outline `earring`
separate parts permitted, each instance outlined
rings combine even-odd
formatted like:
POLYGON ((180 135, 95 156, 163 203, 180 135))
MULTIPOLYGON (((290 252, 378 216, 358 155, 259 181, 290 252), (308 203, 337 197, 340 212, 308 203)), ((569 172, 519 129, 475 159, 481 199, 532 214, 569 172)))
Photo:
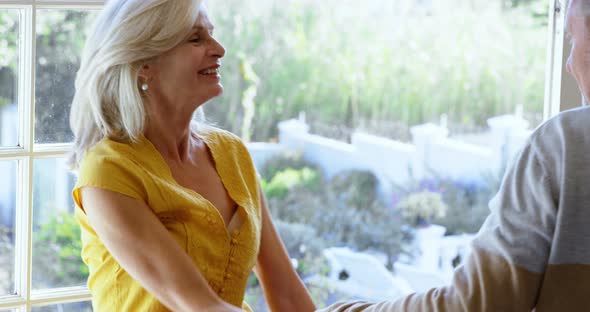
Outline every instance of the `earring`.
POLYGON ((147 92, 149 88, 148 84, 147 83, 143 83, 141 86, 141 90, 145 92, 147 92))

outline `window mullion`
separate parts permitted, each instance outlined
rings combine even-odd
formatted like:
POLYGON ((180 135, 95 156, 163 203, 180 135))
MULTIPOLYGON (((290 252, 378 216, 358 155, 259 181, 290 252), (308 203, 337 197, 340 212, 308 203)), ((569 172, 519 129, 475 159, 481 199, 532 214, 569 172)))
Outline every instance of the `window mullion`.
POLYGON ((18 166, 16 186, 16 193, 17 191, 16 201, 15 240, 15 264, 14 268, 15 276, 15 288, 19 298, 27 302, 29 298, 29 284, 28 280, 29 272, 29 261, 28 261, 30 250, 29 244, 30 238, 30 217, 29 202, 30 198, 28 189, 29 189, 30 166, 29 157, 21 157, 17 159, 18 161, 18 166))
POLYGON ((561 76, 562 72, 561 67, 561 62, 563 55, 563 34, 560 35, 561 30, 560 29, 559 23, 561 15, 562 5, 559 0, 549 0, 550 3, 548 21, 549 21, 548 30, 547 60, 546 71, 545 95, 544 114, 544 120, 546 120, 552 116, 559 112, 559 102, 561 83, 561 76))
POLYGON ((565 39, 565 27, 566 9, 568 4, 568 0, 550 0, 549 19, 549 28, 548 53, 547 61, 544 118, 546 119, 557 114, 562 111, 581 106, 583 101, 575 80, 567 73, 566 64, 570 49, 570 45, 565 39))
MULTIPOLYGON (((20 172, 22 179, 19 183, 22 189, 22 205, 20 206, 22 211, 22 219, 25 223, 21 229, 21 234, 23 238, 21 248, 25 251, 20 253, 21 261, 17 261, 21 272, 19 276, 20 280, 20 288, 22 295, 26 300, 26 310, 31 311, 31 304, 30 300, 31 296, 32 248, 32 227, 33 171, 33 157, 29 155, 21 161, 21 168, 20 172)), ((26 32, 23 37, 25 42, 24 44, 26 68, 26 84, 28 97, 25 103, 25 109, 26 115, 24 119, 25 126, 24 147, 25 151, 32 152, 34 144, 35 104, 35 55, 36 37, 35 33, 36 29, 36 5, 34 3, 25 10, 25 24, 26 32)))

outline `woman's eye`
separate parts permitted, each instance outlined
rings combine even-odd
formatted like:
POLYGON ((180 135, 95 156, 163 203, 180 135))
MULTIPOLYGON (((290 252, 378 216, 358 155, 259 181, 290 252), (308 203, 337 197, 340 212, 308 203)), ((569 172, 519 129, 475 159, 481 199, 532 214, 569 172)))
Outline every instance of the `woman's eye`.
POLYGON ((200 37, 197 37, 193 38, 189 41, 192 42, 200 42, 201 40, 201 38, 200 37))

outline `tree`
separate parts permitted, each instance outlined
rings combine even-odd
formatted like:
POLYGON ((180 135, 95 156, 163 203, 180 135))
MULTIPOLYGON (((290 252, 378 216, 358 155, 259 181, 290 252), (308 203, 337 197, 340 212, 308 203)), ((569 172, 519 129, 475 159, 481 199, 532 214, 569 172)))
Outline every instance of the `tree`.
POLYGON ((16 81, 17 59, 18 54, 17 49, 19 22, 19 16, 16 11, 4 10, 0 10, 0 111, 3 106, 16 102, 16 81))
POLYGON ((35 125, 36 143, 70 142, 74 138, 69 126, 69 112, 74 93, 74 80, 80 61, 80 55, 84 44, 85 36, 84 30, 88 25, 93 16, 91 13, 82 11, 62 10, 41 10, 38 14, 36 45, 37 49, 36 54, 35 125))

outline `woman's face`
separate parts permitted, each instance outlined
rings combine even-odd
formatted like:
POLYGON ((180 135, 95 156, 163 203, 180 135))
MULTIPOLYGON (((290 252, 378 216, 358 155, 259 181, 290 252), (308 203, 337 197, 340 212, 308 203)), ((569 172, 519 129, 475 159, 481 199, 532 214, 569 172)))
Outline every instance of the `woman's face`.
POLYGON ((201 10, 198 19, 193 28, 193 32, 187 40, 161 56, 154 62, 148 66, 151 74, 148 79, 149 93, 157 94, 157 98, 163 98, 174 106, 180 103, 190 103, 198 106, 219 95, 223 92, 220 73, 220 59, 226 54, 223 46, 213 38, 213 26, 204 10, 201 10))

